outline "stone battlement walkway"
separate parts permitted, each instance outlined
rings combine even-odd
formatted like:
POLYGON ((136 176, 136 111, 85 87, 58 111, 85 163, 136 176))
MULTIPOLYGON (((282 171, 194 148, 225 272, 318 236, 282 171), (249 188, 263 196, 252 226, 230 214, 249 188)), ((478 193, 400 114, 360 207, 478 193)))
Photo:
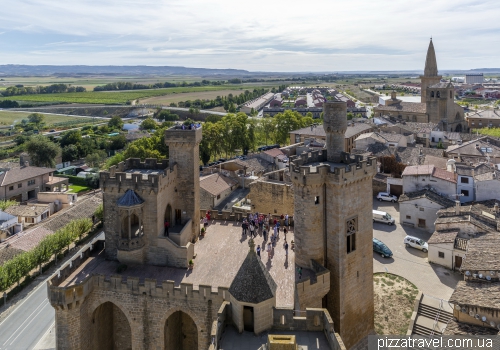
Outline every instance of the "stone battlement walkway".
MULTIPOLYGON (((248 243, 249 235, 243 236, 240 222, 221 222, 212 221, 207 230, 207 234, 196 243, 195 250, 196 257, 194 261, 194 270, 146 265, 129 266, 119 275, 126 276, 156 279, 161 281, 173 280, 177 286, 181 283, 191 283, 196 287, 200 285, 210 285, 214 288, 221 287, 229 287, 247 254, 249 249, 248 243)), ((295 255, 291 248, 290 242, 293 238, 293 230, 287 234, 287 240, 289 244, 289 250, 288 257, 286 257, 284 247, 284 233, 280 232, 280 237, 275 247, 273 255, 270 259, 264 249, 261 254, 262 261, 267 268, 277 285, 276 299, 277 307, 294 307, 294 287, 296 279, 295 255)), ((103 254, 98 254, 90 258, 60 285, 66 286, 82 282, 89 274, 118 275, 117 270, 120 263, 116 261, 106 261, 103 254)), ((254 239, 256 246, 265 244, 263 237, 259 235, 254 239)), ((308 271, 304 270, 302 277, 303 281, 308 275, 308 271)))

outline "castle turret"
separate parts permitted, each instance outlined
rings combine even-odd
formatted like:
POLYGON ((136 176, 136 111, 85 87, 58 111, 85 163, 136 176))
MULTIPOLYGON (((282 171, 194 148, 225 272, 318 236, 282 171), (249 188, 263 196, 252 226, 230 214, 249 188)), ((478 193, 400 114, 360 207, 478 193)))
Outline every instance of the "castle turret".
POLYGON ((347 103, 338 101, 340 102, 328 102, 324 103, 323 108, 324 113, 323 114, 324 122, 323 126, 326 133, 327 160, 331 162, 339 162, 341 157, 341 152, 345 152, 345 134, 347 127, 347 120, 346 116, 347 112, 347 103))
MULTIPOLYGON (((299 266, 316 272, 318 264, 330 271, 330 288, 326 295, 316 293, 315 298, 324 297, 322 306, 327 308, 335 325, 335 331, 339 332, 347 348, 352 347, 373 331, 374 323, 372 231, 372 201, 367 199, 367 195, 372 193, 372 179, 376 172, 376 160, 371 157, 353 156, 344 152, 344 135, 347 125, 347 107, 345 102, 328 102, 323 105, 324 117, 324 127, 326 134, 326 149, 304 153, 291 159, 290 172, 293 184, 295 205, 294 218, 295 262, 299 266)), ((299 305, 307 307, 319 307, 309 301, 299 299, 299 305)), ((315 293, 323 292, 322 288, 315 293)), ((314 293, 311 288, 309 294, 314 293)))

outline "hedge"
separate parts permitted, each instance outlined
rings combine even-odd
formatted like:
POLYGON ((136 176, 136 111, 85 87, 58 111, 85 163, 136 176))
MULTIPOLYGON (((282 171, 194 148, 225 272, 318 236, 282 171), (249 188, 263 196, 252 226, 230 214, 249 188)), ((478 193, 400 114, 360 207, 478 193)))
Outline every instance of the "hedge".
POLYGON ((94 188, 98 188, 98 181, 97 183, 97 187, 93 186, 91 182, 87 178, 77 177, 79 176, 65 175, 55 175, 58 177, 64 177, 69 179, 70 183, 81 186, 94 188))
POLYGON ((49 261, 54 254, 58 254, 66 247, 78 239, 85 233, 91 230, 93 224, 91 218, 85 218, 72 221, 68 224, 54 233, 45 237, 33 250, 16 255, 14 258, 4 263, 0 268, 0 291, 5 291, 24 277, 28 276, 31 271, 36 268, 49 261))

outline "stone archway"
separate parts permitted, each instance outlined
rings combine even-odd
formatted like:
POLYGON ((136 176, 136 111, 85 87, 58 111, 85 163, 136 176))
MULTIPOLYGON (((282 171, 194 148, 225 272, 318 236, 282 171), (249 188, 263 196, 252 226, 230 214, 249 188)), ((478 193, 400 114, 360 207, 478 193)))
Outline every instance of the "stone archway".
POLYGON ((127 350, 132 349, 132 337, 130 324, 126 316, 122 310, 112 302, 108 301, 99 305, 92 314, 89 334, 91 338, 91 348, 97 350, 119 350, 123 349, 127 350))
POLYGON ((460 124, 458 124, 455 129, 455 132, 462 132, 462 125, 460 124))
POLYGON ((164 330, 164 350, 198 350, 198 329, 193 319, 186 313, 182 311, 174 311, 166 320, 164 330))

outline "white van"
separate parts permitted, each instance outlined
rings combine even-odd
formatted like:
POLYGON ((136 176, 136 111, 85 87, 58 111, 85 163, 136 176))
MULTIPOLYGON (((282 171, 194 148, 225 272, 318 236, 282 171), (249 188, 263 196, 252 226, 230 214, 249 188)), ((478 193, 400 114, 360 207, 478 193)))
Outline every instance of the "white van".
POLYGON ((393 225, 395 222, 394 218, 393 218, 386 212, 375 210, 372 211, 373 217, 373 221, 376 222, 386 223, 389 225, 393 225))

